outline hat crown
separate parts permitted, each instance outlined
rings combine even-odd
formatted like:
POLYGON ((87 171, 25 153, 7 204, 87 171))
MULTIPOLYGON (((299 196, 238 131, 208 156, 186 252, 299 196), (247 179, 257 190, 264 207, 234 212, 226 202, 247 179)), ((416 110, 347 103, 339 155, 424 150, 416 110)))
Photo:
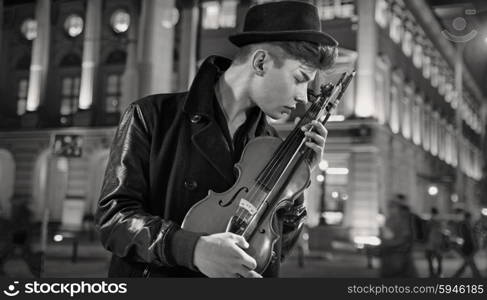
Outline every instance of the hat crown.
POLYGON ((254 43, 285 41, 294 41, 311 42, 317 44, 338 47, 338 42, 332 37, 321 30, 321 21, 316 6, 306 2, 290 1, 281 1, 279 2, 272 2, 254 6, 249 9, 245 17, 244 25, 242 31, 229 37, 230 41, 235 45, 239 47, 254 43))
POLYGON ((310 30, 321 31, 321 24, 317 8, 309 3, 293 1, 283 1, 279 2, 272 2, 254 6, 250 8, 245 18, 243 32, 256 31, 256 32, 269 31, 285 31, 310 30))

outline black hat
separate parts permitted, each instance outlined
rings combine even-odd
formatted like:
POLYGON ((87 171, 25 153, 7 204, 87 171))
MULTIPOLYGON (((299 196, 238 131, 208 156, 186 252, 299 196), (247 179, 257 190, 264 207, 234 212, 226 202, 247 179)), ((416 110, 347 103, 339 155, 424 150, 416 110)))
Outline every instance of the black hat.
POLYGON ((279 2, 272 2, 254 6, 249 9, 246 15, 242 32, 229 37, 229 40, 238 47, 254 43, 278 41, 303 41, 316 43, 325 46, 337 46, 338 42, 329 35, 321 31, 321 23, 316 6, 308 3, 295 1, 283 1, 279 2))

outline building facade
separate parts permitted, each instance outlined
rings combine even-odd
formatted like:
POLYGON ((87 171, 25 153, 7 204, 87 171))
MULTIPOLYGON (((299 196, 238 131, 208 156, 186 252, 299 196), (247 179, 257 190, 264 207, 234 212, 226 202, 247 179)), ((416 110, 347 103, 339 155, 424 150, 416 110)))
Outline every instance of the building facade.
MULTIPOLYGON (((13 1, 3 0, 1 6, 0 133, 0 205, 7 216, 11 204, 28 200, 38 219, 48 208, 51 221, 60 221, 66 199, 83 200, 85 215, 92 215, 96 206, 111 141, 121 113, 132 101, 149 94, 185 90, 189 85, 201 61, 209 55, 216 54, 231 57, 237 49, 227 41, 227 36, 235 31, 250 6, 261 1, 121 0, 57 0, 13 1)), ((426 1, 378 0, 312 0, 318 6, 323 27, 340 42, 340 54, 333 70, 320 73, 313 86, 336 80, 341 72, 357 69, 357 76, 328 125, 329 133, 326 148, 327 169, 313 171, 312 184, 306 194, 309 227, 318 225, 321 218, 352 240, 365 240, 377 236, 380 223, 386 212, 386 202, 396 193, 407 194, 414 212, 425 213, 434 205, 445 215, 460 203, 475 212, 481 207, 479 183, 483 176, 484 157, 482 153, 485 127, 485 97, 469 75, 468 69, 463 69, 463 77, 456 76, 455 45, 441 38, 441 29, 426 1)), ((300 108, 287 119, 272 122, 285 137, 305 108, 300 108)))

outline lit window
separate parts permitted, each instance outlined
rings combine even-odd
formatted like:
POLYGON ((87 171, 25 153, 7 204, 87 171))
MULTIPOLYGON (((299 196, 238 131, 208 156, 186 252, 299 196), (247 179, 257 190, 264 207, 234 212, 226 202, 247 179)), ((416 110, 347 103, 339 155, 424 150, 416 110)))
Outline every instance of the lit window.
POLYGON ((342 18, 352 18, 355 14, 355 9, 354 0, 335 0, 335 3, 336 15, 342 18))
POLYGON ((37 36, 37 22, 33 19, 29 18, 29 19, 24 20, 21 26, 21 31, 23 35, 26 39, 30 41, 35 39, 37 36))
POLYGON ((219 3, 216 1, 208 1, 210 2, 205 2, 202 4, 203 8, 203 18, 202 25, 204 29, 218 29, 219 25, 218 24, 219 20, 218 19, 220 7, 219 3))
POLYGON ((429 79, 431 75, 431 60, 429 56, 428 55, 424 55, 422 59, 422 63, 423 69, 422 68, 424 78, 429 79))
POLYGON ((413 107, 412 112, 412 120, 413 118, 412 124, 413 126, 412 137, 414 144, 419 145, 420 145, 421 141, 421 113, 420 106, 422 101, 420 97, 421 96, 416 96, 416 100, 413 107))
MULTIPOLYGON (((431 84, 433 87, 437 87, 439 82, 438 80, 439 72, 438 66, 435 64, 434 63, 431 67, 431 84)), ((441 95, 441 92, 440 93, 441 95)))
POLYGON ((234 0, 225 1, 227 0, 221 2, 217 1, 210 1, 202 3, 203 14, 203 18, 202 25, 204 29, 233 28, 236 26, 236 14, 238 2, 234 0))
POLYGON ((78 36, 82 33, 83 29, 84 23, 83 19, 78 15, 74 14, 70 14, 66 19, 64 25, 65 30, 68 35, 73 38, 78 36))
POLYGON ((62 89, 61 106, 60 111, 61 115, 71 115, 77 111, 80 86, 80 77, 64 77, 62 80, 62 89))
POLYGON ((318 6, 318 10, 320 18, 320 19, 325 20, 330 20, 335 18, 334 1, 332 0, 321 0, 318 6))
POLYGON ((116 9, 118 10, 114 11, 111 17, 110 22, 112 29, 115 33, 125 33, 128 29, 130 25, 130 21, 131 21, 129 13, 125 10, 121 9, 116 9))
POLYGON ((454 96, 453 85, 449 82, 445 84, 445 101, 449 103, 453 101, 455 97, 454 96))
POLYGON ((355 14, 355 6, 353 0, 320 0, 317 4, 319 15, 321 20, 331 20, 337 18, 352 18, 355 14))
POLYGON ((427 106, 423 108, 422 113, 422 137, 423 137, 422 141, 423 149, 427 151, 430 149, 430 132, 431 116, 429 106, 428 108, 427 106))
POLYGON ((399 99, 398 88, 394 84, 391 89, 391 108, 390 123, 390 127, 393 133, 399 133, 399 110, 398 112, 399 99))
POLYGON ((439 120, 438 131, 438 156, 441 160, 445 160, 446 153, 445 150, 445 121, 441 119, 439 120))
POLYGON ((412 55, 413 45, 413 37, 412 33, 408 30, 407 29, 404 33, 402 41, 402 50, 405 55, 409 57, 410 56, 412 55))
POLYGON ((416 68, 420 69, 422 67, 423 59, 423 48, 421 44, 419 42, 415 44, 413 50, 413 64, 414 64, 416 68))
POLYGON ((389 8, 386 0, 378 0, 376 3, 375 19, 378 24, 383 28, 384 28, 388 25, 389 13, 389 8))
POLYGON ((26 110, 27 99, 28 89, 28 79, 24 78, 19 80, 17 94, 17 115, 21 115, 25 114, 26 110))
POLYGON ((447 124, 445 130, 445 161, 449 164, 453 163, 452 162, 452 155, 453 141, 452 126, 449 124, 447 124))
POLYGON ((438 155, 438 115, 439 117, 438 112, 434 112, 432 113, 431 128, 430 126, 431 133, 430 138, 431 136, 431 141, 430 150, 431 154, 435 156, 438 155))
POLYGON ((107 79, 105 97, 105 111, 108 113, 114 113, 119 111, 119 106, 121 98, 122 90, 122 74, 111 74, 106 77, 107 79))
POLYGON ((376 111, 378 120, 382 125, 388 122, 390 117, 390 63, 387 57, 383 56, 377 60, 378 64, 378 70, 376 76, 376 80, 377 100, 378 106, 376 111))
POLYGON ((402 22, 400 17, 396 15, 393 15, 391 21, 389 33, 391 39, 396 43, 400 43, 402 37, 403 31, 402 26, 402 22))
POLYGON ((410 97, 411 92, 405 92, 401 98, 401 104, 400 115, 402 120, 401 121, 401 132, 403 136, 407 139, 411 139, 411 109, 412 111, 410 97))
POLYGON ((226 1, 222 1, 219 19, 219 26, 222 28, 234 28, 236 25, 236 14, 238 2, 236 1, 224 0, 226 1))

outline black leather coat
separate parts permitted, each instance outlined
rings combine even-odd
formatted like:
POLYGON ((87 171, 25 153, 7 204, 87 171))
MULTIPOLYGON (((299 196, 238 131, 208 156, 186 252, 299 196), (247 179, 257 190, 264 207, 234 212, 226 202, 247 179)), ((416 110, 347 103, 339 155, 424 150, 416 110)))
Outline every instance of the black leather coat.
MULTIPOLYGON (((110 277, 155 276, 176 277, 201 276, 192 262, 195 245, 200 235, 180 229, 183 218, 191 206, 206 196, 211 189, 218 193, 229 189, 236 180, 232 158, 224 135, 213 117, 214 85, 218 77, 230 64, 229 60, 219 57, 211 57, 205 61, 197 75, 189 92, 170 94, 152 95, 132 103, 122 117, 112 145, 96 216, 96 220, 103 246, 113 254, 109 272, 110 277)), ((294 206, 285 210, 279 219, 284 232, 281 241, 275 245, 276 257, 281 257, 281 249, 289 249, 299 234, 304 209, 301 196, 294 206)), ((264 113, 260 112, 258 120, 250 130, 250 136, 276 135, 275 130, 266 123, 264 113)), ((264 275, 277 277, 279 261, 275 259, 264 275)))

